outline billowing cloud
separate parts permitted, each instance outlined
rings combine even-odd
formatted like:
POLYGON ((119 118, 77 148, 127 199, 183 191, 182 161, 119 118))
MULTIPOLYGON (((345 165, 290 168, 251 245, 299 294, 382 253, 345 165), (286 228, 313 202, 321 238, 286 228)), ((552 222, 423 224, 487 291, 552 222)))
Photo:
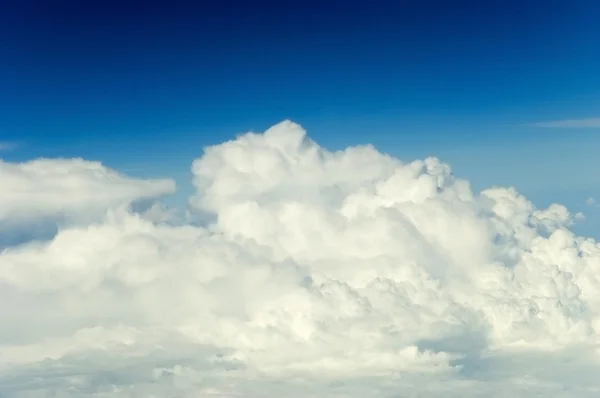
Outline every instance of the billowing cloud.
MULTIPOLYGON (((260 134, 250 133, 205 150, 192 166, 197 193, 189 202, 200 213, 213 215, 208 226, 164 224, 159 207, 140 216, 121 206, 109 207, 103 219, 65 227, 51 240, 24 243, 7 248, 0 256, 0 326, 0 396, 99 396, 379 397, 515 396, 590 397, 598 395, 600 308, 600 246, 593 240, 575 236, 569 229, 574 217, 561 204, 539 209, 513 189, 497 187, 474 193, 467 182, 453 175, 449 166, 434 158, 405 163, 365 145, 331 153, 306 137, 302 127, 285 121, 260 134)), ((118 190, 127 198, 139 196, 140 181, 122 179, 118 190)), ((40 197, 56 188, 47 184, 37 188, 40 197)), ((57 183, 68 187, 67 176, 54 178, 57 183)), ((29 208, 40 198, 29 197, 29 208)))
POLYGON ((532 125, 536 127, 547 128, 596 128, 600 127, 600 118, 586 118, 584 119, 555 120, 554 121, 540 122, 535 123, 532 125))

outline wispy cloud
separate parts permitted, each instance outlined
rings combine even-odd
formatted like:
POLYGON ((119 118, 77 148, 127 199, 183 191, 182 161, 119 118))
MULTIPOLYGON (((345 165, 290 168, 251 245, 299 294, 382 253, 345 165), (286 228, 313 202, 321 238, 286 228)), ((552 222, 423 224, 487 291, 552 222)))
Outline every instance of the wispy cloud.
POLYGON ((13 149, 16 147, 16 144, 8 142, 4 142, 0 141, 0 151, 5 151, 13 149))
POLYGON ((559 120, 533 123, 532 125, 536 127, 547 128, 595 128, 593 127, 600 128, 600 117, 597 118, 572 119, 566 120, 559 120))

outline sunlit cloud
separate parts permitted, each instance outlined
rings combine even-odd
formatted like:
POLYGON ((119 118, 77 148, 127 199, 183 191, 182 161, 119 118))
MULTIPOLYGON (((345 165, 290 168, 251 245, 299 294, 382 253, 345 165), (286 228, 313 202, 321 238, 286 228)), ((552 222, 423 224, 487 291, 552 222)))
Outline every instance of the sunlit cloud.
POLYGON ((511 397, 515 396, 596 397, 598 391, 600 316, 600 246, 593 240, 576 236, 570 228, 576 216, 559 203, 540 210, 512 187, 473 191, 468 181, 455 177, 448 165, 436 158, 404 162, 367 145, 331 152, 310 139, 301 126, 285 120, 261 134, 251 133, 206 149, 192 164, 193 182, 197 190, 190 200, 192 212, 212 215, 206 225, 170 221, 170 213, 157 204, 137 213, 128 204, 169 194, 175 187, 169 180, 135 180, 98 163, 75 159, 51 159, 23 164, 2 163, 0 170, 0 222, 15 224, 14 215, 38 215, 41 221, 65 213, 71 214, 54 235, 6 245, 0 256, 0 396, 33 396, 322 397, 511 397))

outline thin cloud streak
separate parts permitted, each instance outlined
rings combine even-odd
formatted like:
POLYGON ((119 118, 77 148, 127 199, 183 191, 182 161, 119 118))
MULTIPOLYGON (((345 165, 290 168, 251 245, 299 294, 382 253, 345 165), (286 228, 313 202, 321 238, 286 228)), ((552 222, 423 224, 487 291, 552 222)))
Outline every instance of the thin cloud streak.
POLYGON ((535 127, 546 128, 596 128, 600 127, 600 117, 598 118, 572 119, 568 120, 560 120, 544 122, 533 123, 532 125, 535 127))
POLYGON ((16 145, 16 144, 8 142, 0 142, 0 151, 6 151, 10 150, 15 149, 16 145))

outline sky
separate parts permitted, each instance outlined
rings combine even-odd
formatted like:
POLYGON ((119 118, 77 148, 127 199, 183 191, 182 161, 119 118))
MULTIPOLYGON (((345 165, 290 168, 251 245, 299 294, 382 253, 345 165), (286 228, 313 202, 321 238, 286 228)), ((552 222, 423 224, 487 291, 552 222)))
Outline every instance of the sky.
MULTIPOLYGON (((0 78, 0 132, 2 140, 19 144, 19 149, 3 155, 14 161, 43 156, 84 156, 144 177, 160 173, 176 178, 186 197, 190 192, 188 165, 205 145, 214 144, 246 131, 261 131, 286 118, 302 124, 326 147, 338 148, 367 141, 408 160, 435 153, 483 188, 490 182, 515 185, 544 200, 542 190, 574 189, 598 194, 597 185, 579 171, 599 165, 594 157, 600 104, 600 52, 598 48, 600 7, 593 1, 514 1, 496 2, 460 1, 454 4, 414 1, 370 3, 252 2, 221 1, 199 2, 97 2, 31 0, 3 2, 0 78), (537 128, 534 123, 595 118, 596 123, 585 129, 580 124, 537 128), (493 161, 480 158, 487 151, 493 161)), ((584 203, 579 194, 568 199, 572 206, 584 203)), ((175 202, 184 203, 183 194, 175 202)))
POLYGON ((401 1, 397 2, 145 1, 10 0, 0 3, 0 294, 7 305, 0 309, 0 395, 5 396, 192 396, 295 397, 382 396, 444 397, 461 390, 461 396, 598 396, 600 361, 600 283, 600 187, 595 172, 600 166, 600 4, 594 1, 401 1))

